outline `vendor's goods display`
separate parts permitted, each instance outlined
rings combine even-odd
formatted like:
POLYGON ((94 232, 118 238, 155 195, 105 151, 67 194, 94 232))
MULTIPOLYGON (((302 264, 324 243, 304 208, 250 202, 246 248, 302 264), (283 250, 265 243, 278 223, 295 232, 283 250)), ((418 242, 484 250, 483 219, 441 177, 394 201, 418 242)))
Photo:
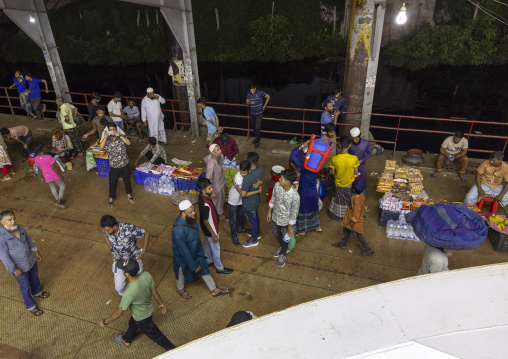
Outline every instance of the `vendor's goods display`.
POLYGON ((377 192, 385 193, 390 192, 400 198, 407 196, 409 194, 414 195, 418 195, 424 190, 423 183, 423 177, 420 170, 404 166, 397 166, 396 161, 387 160, 385 164, 385 168, 378 181, 377 192))
POLYGON ((405 215, 401 214, 397 220, 390 219, 387 224, 386 231, 386 236, 389 238, 401 239, 403 240, 408 239, 406 240, 420 241, 413 229, 412 225, 406 222, 405 215))
POLYGON ((415 233, 421 241, 431 246, 438 248, 458 249, 462 250, 478 248, 487 238, 488 228, 483 217, 466 206, 462 204, 456 204, 434 203, 436 204, 423 206, 405 215, 407 222, 412 225, 415 233))
POLYGON ((504 253, 508 252, 508 218, 504 216, 496 215, 492 215, 487 220, 489 228, 488 231, 488 237, 493 246, 495 251, 504 253))

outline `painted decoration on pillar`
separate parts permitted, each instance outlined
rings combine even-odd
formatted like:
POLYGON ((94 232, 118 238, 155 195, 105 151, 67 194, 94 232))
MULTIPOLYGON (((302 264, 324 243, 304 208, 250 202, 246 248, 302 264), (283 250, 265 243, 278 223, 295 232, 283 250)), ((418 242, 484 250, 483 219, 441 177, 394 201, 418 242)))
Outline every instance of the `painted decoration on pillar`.
POLYGON ((168 73, 171 76, 173 80, 173 84, 184 84, 186 83, 185 78, 185 73, 184 64, 182 60, 173 60, 169 68, 168 73))
POLYGON ((370 76, 366 78, 366 88, 375 88, 376 80, 376 76, 370 76))
MULTIPOLYGON (((355 9, 354 20, 349 47, 349 55, 350 59, 360 56, 367 58, 370 50, 371 37, 372 33, 372 29, 375 7, 374 0, 366 0, 363 4, 357 3, 355 9)), ((361 61, 363 59, 356 59, 361 61)))

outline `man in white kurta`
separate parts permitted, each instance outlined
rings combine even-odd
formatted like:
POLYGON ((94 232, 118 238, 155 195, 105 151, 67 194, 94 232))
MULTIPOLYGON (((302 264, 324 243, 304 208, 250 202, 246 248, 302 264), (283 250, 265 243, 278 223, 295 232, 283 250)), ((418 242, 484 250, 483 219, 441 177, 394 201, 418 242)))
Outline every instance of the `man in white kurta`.
POLYGON ((142 121, 146 124, 148 124, 149 134, 150 137, 154 137, 161 143, 165 143, 167 142, 163 119, 165 119, 160 105, 165 103, 165 99, 159 95, 155 94, 153 88, 147 88, 147 95, 143 99, 141 105, 141 113, 142 121))
POLYGON ((417 275, 421 275, 440 272, 443 271, 448 271, 448 258, 451 254, 451 251, 447 249, 437 248, 427 245, 426 245, 422 261, 422 265, 417 274, 417 275))

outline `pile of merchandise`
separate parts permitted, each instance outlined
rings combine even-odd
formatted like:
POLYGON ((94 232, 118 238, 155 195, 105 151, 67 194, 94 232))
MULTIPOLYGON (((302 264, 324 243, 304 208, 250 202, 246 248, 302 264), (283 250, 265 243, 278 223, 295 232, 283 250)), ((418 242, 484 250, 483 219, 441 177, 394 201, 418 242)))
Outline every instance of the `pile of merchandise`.
POLYGON ((401 214, 397 221, 392 219, 387 223, 386 230, 386 236, 389 238, 393 238, 406 240, 420 241, 420 240, 415 233, 411 224, 407 223, 406 220, 405 215, 401 214))
POLYGON ((177 168, 175 167, 162 164, 160 165, 153 165, 153 164, 149 162, 145 162, 137 167, 136 170, 141 172, 148 173, 152 173, 158 175, 164 175, 171 176, 173 173, 177 168))
POLYGON ((414 195, 418 195, 424 190, 423 185, 423 177, 420 170, 403 166, 397 166, 395 161, 386 160, 385 168, 379 179, 377 187, 377 192, 385 193, 390 192, 395 196, 400 199, 407 197, 409 194, 414 195))

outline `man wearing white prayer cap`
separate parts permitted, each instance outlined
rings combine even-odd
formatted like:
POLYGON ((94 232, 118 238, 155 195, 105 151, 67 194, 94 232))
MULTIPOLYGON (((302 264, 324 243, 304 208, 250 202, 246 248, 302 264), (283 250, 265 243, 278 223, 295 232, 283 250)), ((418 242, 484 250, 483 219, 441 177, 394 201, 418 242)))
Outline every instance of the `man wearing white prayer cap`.
POLYGON ((212 144, 209 148, 210 154, 205 157, 204 161, 206 165, 205 173, 206 177, 211 181, 212 187, 216 195, 217 196, 211 199, 219 216, 219 220, 225 222, 229 222, 229 219, 225 216, 224 211, 225 193, 226 179, 223 166, 224 158, 221 148, 216 144, 212 144))
POLYGON ((161 104, 165 104, 165 99, 157 94, 155 94, 153 88, 150 87, 146 89, 147 93, 143 99, 141 105, 141 118, 144 124, 144 125, 148 125, 149 133, 149 137, 155 137, 159 143, 167 144, 167 140, 163 121, 164 117, 163 113, 161 109, 161 104))
POLYGON ((350 130, 350 134, 352 139, 351 145, 349 149, 349 154, 357 156, 360 163, 358 170, 360 174, 360 178, 358 179, 357 188, 362 188, 365 195, 365 190, 367 179, 366 162, 372 155, 370 143, 367 139, 361 137, 361 133, 359 127, 355 127, 350 130))
POLYGON ((207 264, 207 259, 204 253, 200 238, 199 226, 196 222, 196 215, 193 204, 187 199, 179 203, 180 214, 173 223, 172 234, 172 243, 173 267, 176 278, 177 292, 183 299, 191 299, 192 297, 185 289, 184 285, 193 281, 196 275, 200 275, 210 291, 212 296, 220 296, 228 293, 229 289, 223 289, 217 288, 213 279, 209 268, 207 264))

